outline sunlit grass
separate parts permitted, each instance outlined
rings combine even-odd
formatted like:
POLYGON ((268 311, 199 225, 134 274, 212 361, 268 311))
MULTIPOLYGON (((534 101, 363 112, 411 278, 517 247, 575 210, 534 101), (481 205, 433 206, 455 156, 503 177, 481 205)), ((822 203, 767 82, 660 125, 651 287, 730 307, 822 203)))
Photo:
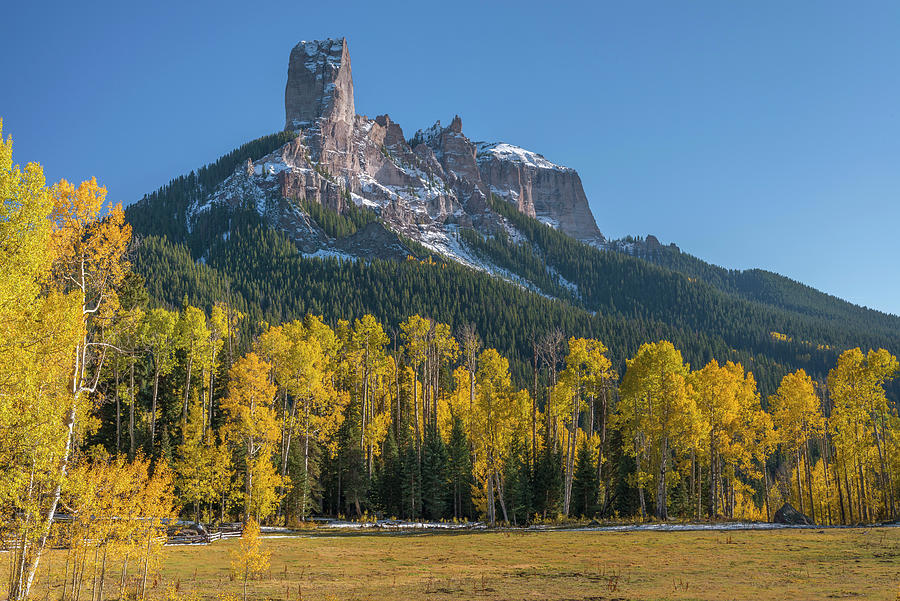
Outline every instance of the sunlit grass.
MULTIPOLYGON (((315 600, 510 599, 620 599, 637 600, 830 599, 839 598, 896 601, 900 584, 900 528, 814 530, 707 532, 558 532, 423 534, 408 535, 358 534, 263 539, 263 548, 272 552, 270 572, 250 585, 252 599, 315 600)), ((168 589, 212 599, 223 594, 241 596, 241 582, 231 578, 228 553, 238 541, 230 540, 207 546, 166 547, 162 569, 150 594, 161 599, 168 589)), ((37 584, 38 598, 46 598, 46 582, 37 584)), ((49 598, 57 600, 62 586, 53 584, 49 598)))

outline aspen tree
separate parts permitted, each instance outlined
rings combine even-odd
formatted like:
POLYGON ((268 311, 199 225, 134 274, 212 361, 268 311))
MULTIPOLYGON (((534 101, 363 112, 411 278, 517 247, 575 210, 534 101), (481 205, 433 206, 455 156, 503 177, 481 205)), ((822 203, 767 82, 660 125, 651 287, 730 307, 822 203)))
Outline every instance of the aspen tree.
POLYGON ((263 360, 255 353, 251 352, 235 362, 229 373, 228 392, 221 406, 226 416, 226 436, 235 443, 241 444, 244 458, 244 522, 255 516, 265 517, 272 508, 269 490, 279 485, 281 480, 272 473, 271 457, 273 446, 280 436, 280 429, 273 407, 276 388, 269 380, 271 365, 263 360), (261 482, 253 482, 258 475, 261 482), (265 497, 259 499, 261 492, 265 497))
POLYGON ((697 420, 696 404, 687 382, 688 368, 684 363, 680 352, 668 340, 655 343, 642 344, 634 358, 628 360, 620 391, 621 397, 617 413, 617 422, 629 444, 625 451, 635 457, 637 465, 634 484, 638 488, 642 517, 646 515, 646 504, 643 493, 645 485, 655 476, 657 489, 656 502, 656 516, 660 519, 668 519, 668 474, 671 454, 682 446, 682 434, 692 431, 691 424, 697 420))
MULTIPOLYGON (((721 366, 713 359, 707 365, 691 374, 691 381, 702 422, 696 425, 703 430, 697 434, 708 446, 706 459, 709 472, 710 493, 708 509, 709 517, 718 517, 723 484, 722 467, 727 468, 733 486, 737 465, 756 471, 751 466, 750 455, 758 449, 757 428, 766 428, 765 421, 759 421, 760 403, 753 374, 745 373, 742 364, 729 362, 721 366)), ((733 509, 728 505, 726 513, 732 518, 733 509)))
POLYGON ((216 485, 215 478, 218 476, 215 463, 219 459, 216 447, 211 437, 204 434, 203 402, 194 392, 190 406, 189 414, 173 465, 179 497, 184 504, 193 506, 195 519, 199 523, 201 505, 211 503, 216 497, 216 485))
POLYGON ((238 548, 230 552, 232 572, 242 580, 242 595, 243 601, 247 601, 247 585, 249 580, 262 576, 269 568, 270 553, 261 550, 260 539, 260 526, 255 520, 251 517, 244 527, 238 548))
MULTIPOLYGON (((568 342, 569 352, 565 360, 566 368, 559 377, 564 387, 559 393, 567 407, 565 411, 565 421, 568 425, 566 445, 564 499, 563 513, 568 516, 570 507, 575 464, 576 448, 582 411, 588 411, 587 428, 587 437, 593 437, 595 409, 595 404, 603 398, 609 384, 614 378, 611 368, 611 363, 605 354, 607 350, 603 343, 597 340, 572 337, 568 342)), ((605 402, 604 402, 602 419, 605 428, 605 402)), ((602 462, 602 449, 600 458, 602 462)))
POLYGON ((158 394, 160 377, 168 375, 173 369, 175 365, 175 326, 178 319, 178 313, 161 308, 156 308, 147 313, 141 325, 140 337, 143 344, 150 354, 153 365, 153 387, 150 411, 150 434, 149 447, 151 451, 154 447, 156 435, 156 425, 158 410, 158 394))
POLYGON ((401 336, 404 341, 404 351, 414 372, 413 385, 413 420, 415 432, 417 452, 421 458, 422 427, 423 415, 420 411, 418 387, 418 379, 419 369, 423 366, 427 352, 427 339, 431 324, 428 320, 417 314, 410 317, 400 324, 401 336))
POLYGON ((10 558, 9 598, 17 600, 26 598, 45 545, 58 499, 56 489, 65 476, 71 448, 71 432, 76 416, 71 411, 82 412, 85 405, 79 396, 72 396, 69 378, 72 358, 81 339, 82 318, 75 295, 64 296, 61 290, 51 286, 51 269, 55 255, 51 248, 52 225, 50 218, 56 192, 46 186, 42 168, 31 162, 22 169, 12 161, 12 139, 2 139, 2 123, 0 119, 0 370, 4 374, 0 381, 0 510, 17 539, 10 558))
POLYGON ((203 368, 208 375, 207 394, 204 401, 204 412, 205 416, 204 427, 204 434, 212 425, 213 403, 213 395, 215 387, 215 375, 220 355, 226 339, 230 336, 231 324, 228 323, 228 309, 220 302, 216 302, 211 311, 209 321, 209 337, 205 347, 206 353, 203 359, 203 368))
POLYGON ((60 437, 63 446, 55 460, 55 467, 47 473, 52 479, 36 506, 43 515, 28 530, 35 535, 31 542, 24 536, 11 584, 10 599, 23 599, 27 597, 37 571, 41 555, 47 544, 56 511, 69 469, 77 427, 86 415, 90 395, 96 391, 110 344, 104 333, 118 309, 117 289, 124 277, 129 265, 124 257, 131 237, 131 229, 125 222, 121 205, 105 209, 106 190, 92 178, 76 187, 63 180, 52 188, 53 209, 50 215, 51 226, 49 244, 52 261, 51 280, 54 291, 64 296, 69 311, 74 311, 74 337, 63 324, 71 324, 71 316, 56 323, 62 340, 71 344, 65 395, 59 399, 65 408, 64 429, 60 437))
MULTIPOLYGON (((787 375, 783 378, 775 395, 769 397, 769 405, 779 440, 788 455, 794 458, 798 491, 798 498, 801 512, 805 512, 804 492, 801 471, 804 456, 808 462, 808 444, 810 439, 821 434, 824 429, 824 418, 821 413, 819 400, 812 381, 804 370, 800 369, 793 373, 787 375)), ((815 521, 814 507, 810 496, 810 517, 815 521)))
POLYGON ((389 340, 380 323, 371 314, 366 314, 361 319, 357 319, 354 323, 351 339, 351 359, 355 364, 358 372, 357 377, 362 380, 360 403, 360 448, 364 455, 368 474, 371 478, 374 448, 384 437, 390 415, 389 409, 385 412, 382 406, 380 412, 373 399, 375 391, 386 375, 388 370, 386 347, 389 340))
MULTIPOLYGON (((835 368, 829 373, 828 386, 834 406, 829 423, 832 427, 837 449, 842 452, 845 469, 848 461, 855 464, 855 475, 860 517, 870 520, 875 518, 867 511, 871 503, 866 500, 867 473, 873 470, 877 475, 877 482, 881 492, 881 512, 886 517, 896 517, 895 484, 888 457, 893 446, 887 443, 893 438, 890 425, 894 416, 888 404, 883 386, 898 373, 898 360, 886 350, 871 350, 866 354, 856 347, 842 353, 835 368), (877 456, 878 469, 870 470, 867 457, 877 456)), ((848 502, 850 493, 848 486, 848 502)))
POLYGON ((504 516, 504 521, 509 521, 503 496, 502 470, 511 439, 516 433, 525 434, 523 429, 527 421, 528 401, 526 392, 513 390, 509 370, 509 362, 494 349, 486 349, 479 357, 479 369, 476 378, 476 398, 471 419, 471 433, 476 453, 475 475, 481 482, 486 498, 486 512, 491 525, 496 525, 496 501, 500 503, 504 516))
POLYGON ((193 369, 195 362, 201 363, 201 369, 203 359, 209 352, 207 347, 210 343, 210 333, 205 313, 197 307, 187 306, 180 313, 174 327, 174 336, 175 346, 184 352, 186 367, 185 381, 183 391, 182 422, 182 429, 186 426, 189 409, 188 405, 193 369))
POLYGON ((349 396, 335 387, 335 355, 339 342, 333 331, 316 316, 307 316, 303 322, 296 321, 284 325, 284 333, 289 343, 283 385, 293 402, 285 408, 282 465, 286 467, 293 433, 298 431, 302 438, 304 463, 300 481, 301 497, 300 517, 305 521, 311 506, 312 481, 310 475, 310 443, 322 445, 331 456, 337 452, 337 442, 335 436, 345 417, 349 396))

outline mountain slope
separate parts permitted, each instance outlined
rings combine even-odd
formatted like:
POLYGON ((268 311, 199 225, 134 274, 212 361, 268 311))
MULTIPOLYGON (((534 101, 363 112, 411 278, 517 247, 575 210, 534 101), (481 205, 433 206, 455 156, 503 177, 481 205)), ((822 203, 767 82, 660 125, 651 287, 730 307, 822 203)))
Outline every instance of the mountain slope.
POLYGON ((400 127, 385 115, 372 120, 355 114, 346 40, 300 43, 291 54, 286 99, 287 131, 258 139, 145 197, 126 211, 140 242, 134 262, 157 302, 178 305, 185 298, 204 306, 228 294, 251 317, 245 323, 248 336, 261 320, 276 322, 314 311, 332 322, 370 312, 392 327, 411 313, 422 313, 452 324, 475 322, 487 343, 506 352, 523 375, 532 337, 558 326, 568 335, 602 337, 620 366, 641 342, 666 337, 682 348, 691 364, 703 364, 712 358, 742 361, 754 370, 764 392, 771 392, 784 372, 800 367, 823 379, 840 350, 855 346, 900 349, 900 318, 861 308, 766 271, 727 271, 648 238, 611 241, 599 234, 576 172, 529 151, 503 143, 473 143, 463 134, 458 117, 446 129, 438 124, 406 140, 400 127))

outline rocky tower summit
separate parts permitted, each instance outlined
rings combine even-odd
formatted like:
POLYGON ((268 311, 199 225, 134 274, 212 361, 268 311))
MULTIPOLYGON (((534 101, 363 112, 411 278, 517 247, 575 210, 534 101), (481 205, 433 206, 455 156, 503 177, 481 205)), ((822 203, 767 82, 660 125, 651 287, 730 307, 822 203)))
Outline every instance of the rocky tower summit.
MULTIPOLYGON (((192 208, 189 220, 196 224, 213 205, 246 206, 250 198, 259 213, 294 239, 305 252, 316 252, 334 243, 302 209, 303 202, 314 202, 342 213, 350 203, 373 210, 389 230, 402 234, 442 254, 468 264, 480 264, 457 234, 458 227, 472 228, 486 236, 509 226, 503 217, 492 210, 488 201, 491 194, 515 205, 518 210, 587 243, 601 246, 607 243, 597 227, 576 170, 555 164, 538 154, 506 143, 474 142, 463 133, 462 121, 457 115, 446 128, 438 122, 407 139, 401 127, 387 115, 370 118, 356 114, 348 42, 344 38, 301 42, 291 49, 285 93, 285 129, 298 133, 292 142, 234 173, 222 186, 192 208)), ((369 239, 379 238, 368 231, 369 239)))
POLYGON ((346 39, 339 40, 302 41, 291 50, 288 66, 288 76, 285 93, 286 130, 295 130, 323 118, 353 124, 355 112, 351 66, 346 39))

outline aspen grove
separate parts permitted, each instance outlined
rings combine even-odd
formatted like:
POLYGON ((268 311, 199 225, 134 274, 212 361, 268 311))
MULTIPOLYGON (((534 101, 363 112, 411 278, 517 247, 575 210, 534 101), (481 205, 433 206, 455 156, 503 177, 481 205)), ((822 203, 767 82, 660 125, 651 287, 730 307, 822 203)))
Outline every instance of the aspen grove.
POLYGON ((208 307, 155 305, 130 267, 131 231, 120 206, 110 207, 97 181, 47 186, 40 165, 16 166, 12 160, 12 140, 0 143, 0 527, 12 576, 5 585, 11 599, 27 598, 44 553, 52 545, 68 548, 65 578, 73 599, 87 586, 144 589, 159 539, 171 518, 295 525, 318 515, 446 520, 483 520, 492 526, 571 518, 767 520, 786 501, 821 524, 869 523, 897 519, 900 506, 900 419, 885 387, 899 372, 897 358, 886 350, 845 349, 825 381, 815 381, 801 369, 785 376, 774 395, 763 399, 752 372, 732 360, 691 367, 670 341, 647 342, 618 370, 602 340, 569 336, 552 325, 532 334, 531 374, 514 379, 507 356, 485 345, 472 323, 441 323, 417 313, 398 323, 381 323, 370 314, 329 322, 314 314, 280 324, 252 323, 225 297, 208 307))

